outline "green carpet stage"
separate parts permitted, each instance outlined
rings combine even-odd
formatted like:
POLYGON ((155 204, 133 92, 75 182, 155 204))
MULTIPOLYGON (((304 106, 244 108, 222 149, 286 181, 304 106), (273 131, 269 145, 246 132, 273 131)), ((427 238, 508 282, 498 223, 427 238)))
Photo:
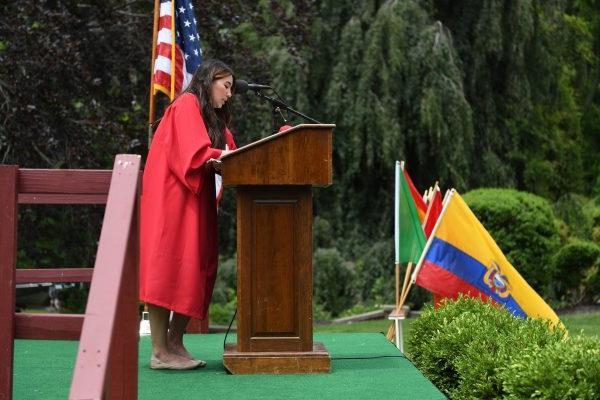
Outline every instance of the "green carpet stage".
MULTIPOLYGON (((445 399, 443 395, 381 334, 339 334, 315 334, 315 340, 324 343, 332 358, 332 373, 315 375, 228 375, 222 364, 223 334, 197 335, 186 335, 185 343, 192 354, 207 361, 207 368, 191 371, 152 371, 148 365, 150 354, 150 337, 141 337, 140 344, 139 398, 143 400, 230 399, 363 399, 445 399)), ((18 340, 15 343, 14 400, 67 399, 71 378, 71 371, 79 342, 18 340)), ((228 342, 235 342, 235 336, 229 335, 228 342)))

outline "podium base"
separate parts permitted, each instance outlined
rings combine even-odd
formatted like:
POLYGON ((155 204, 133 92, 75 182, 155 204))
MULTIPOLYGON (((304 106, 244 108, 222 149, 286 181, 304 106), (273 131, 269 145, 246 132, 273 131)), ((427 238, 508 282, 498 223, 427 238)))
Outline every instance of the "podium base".
POLYGON ((306 374, 331 373, 331 359, 323 344, 319 342, 313 343, 313 351, 305 352, 237 352, 237 344, 226 344, 225 351, 223 357, 223 363, 226 369, 232 374, 306 374))

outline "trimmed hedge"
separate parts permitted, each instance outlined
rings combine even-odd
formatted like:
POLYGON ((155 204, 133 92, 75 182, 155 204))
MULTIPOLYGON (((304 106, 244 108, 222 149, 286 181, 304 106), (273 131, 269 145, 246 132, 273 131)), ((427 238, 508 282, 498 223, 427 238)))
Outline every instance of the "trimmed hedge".
POLYGON ((579 337, 553 343, 535 352, 527 352, 515 356, 512 361, 499 375, 507 399, 523 399, 527 398, 592 400, 600 398, 600 340, 595 337, 579 337))
POLYGON ((477 299, 460 297, 457 301, 448 301, 438 310, 428 307, 412 326, 412 331, 408 340, 411 350, 409 356, 413 363, 444 393, 453 399, 538 398, 555 398, 559 399, 592 398, 600 392, 600 340, 593 338, 567 338, 561 329, 550 329, 547 322, 537 319, 524 319, 514 317, 503 308, 477 299))
POLYGON ((464 199, 478 218, 496 241, 507 257, 514 266, 533 288, 545 297, 549 294, 547 290, 552 277, 552 272, 548 268, 551 255, 555 253, 560 244, 560 236, 552 208, 547 200, 535 195, 510 189, 478 189, 464 194, 464 199))
POLYGON ((552 257, 551 264, 553 268, 555 278, 552 285, 556 299, 567 305, 576 304, 581 302, 588 303, 592 303, 600 297, 600 274, 598 270, 600 265, 600 247, 593 242, 577 240, 574 240, 564 246, 552 257))
MULTIPOLYGON (((567 225, 568 229, 567 235, 585 240, 590 239, 591 237, 593 225, 593 217, 585 212, 586 205, 589 209, 588 203, 590 203, 589 199, 573 193, 567 193, 559 198, 554 205, 554 209, 555 215, 563 221, 567 225)), ((589 213, 593 213, 592 209, 589 213)))

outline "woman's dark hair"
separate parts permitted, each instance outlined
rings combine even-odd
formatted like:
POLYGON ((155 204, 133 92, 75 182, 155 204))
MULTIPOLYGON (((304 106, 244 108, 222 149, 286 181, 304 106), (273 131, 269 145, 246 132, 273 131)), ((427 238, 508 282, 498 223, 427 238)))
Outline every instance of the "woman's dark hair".
POLYGON ((220 149, 225 149, 225 128, 230 126, 231 120, 231 113, 228 101, 220 108, 214 108, 211 104, 211 88, 214 81, 228 76, 232 76, 233 80, 232 92, 235 86, 235 77, 231 68, 223 62, 215 59, 205 60, 198 68, 194 74, 188 87, 183 93, 191 93, 195 95, 201 108, 203 118, 213 147, 220 149))

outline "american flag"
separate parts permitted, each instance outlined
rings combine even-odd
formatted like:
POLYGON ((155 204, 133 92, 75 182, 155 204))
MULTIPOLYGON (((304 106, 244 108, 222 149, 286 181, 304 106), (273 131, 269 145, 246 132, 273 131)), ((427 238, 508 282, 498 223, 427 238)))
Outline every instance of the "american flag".
MULTIPOLYGON (((195 71, 202 62, 202 56, 201 43, 197 28, 197 21, 195 17, 193 4, 191 0, 160 0, 160 5, 156 45, 156 57, 154 61, 153 78, 153 96, 159 91, 167 95, 171 100, 188 86, 195 71), (173 33, 175 33, 175 47, 173 47, 173 33), (171 71, 175 70, 174 77, 171 71)), ((218 204, 223 192, 221 175, 215 174, 215 181, 216 199, 218 204)))
POLYGON ((193 74, 202 61, 201 43, 197 28, 197 22, 194 12, 194 7, 191 0, 160 0, 160 5, 157 36, 156 41, 156 57, 154 61, 153 80, 153 95, 159 91, 163 92, 173 100, 175 96, 187 87, 191 80, 193 74), (173 48, 173 39, 175 35, 175 45, 173 48))

